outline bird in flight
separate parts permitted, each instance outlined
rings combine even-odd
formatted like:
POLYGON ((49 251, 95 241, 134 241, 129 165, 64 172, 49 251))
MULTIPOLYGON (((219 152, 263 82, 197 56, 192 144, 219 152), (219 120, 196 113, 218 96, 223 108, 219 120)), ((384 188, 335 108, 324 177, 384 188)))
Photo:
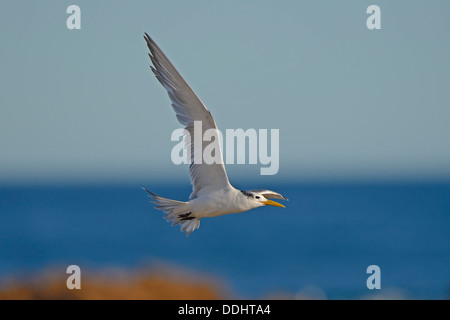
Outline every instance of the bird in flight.
MULTIPOLYGON (((179 224, 181 228, 188 235, 199 227, 201 218, 218 216, 227 214, 244 212, 251 209, 267 205, 281 207, 285 206, 269 199, 287 199, 279 193, 264 189, 258 189, 242 191, 235 188, 230 184, 227 176, 220 147, 218 149, 220 161, 211 164, 194 162, 195 153, 202 152, 206 145, 203 141, 198 147, 190 138, 187 147, 191 156, 189 171, 193 190, 187 202, 174 200, 161 197, 144 188, 152 199, 156 209, 163 211, 165 219, 175 225, 179 224), (203 149, 195 151, 195 147, 203 149)), ((150 51, 149 56, 152 63, 150 67, 156 77, 162 85, 166 89, 179 122, 185 126, 185 130, 193 137, 194 133, 194 122, 201 121, 202 136, 207 129, 218 130, 215 122, 210 112, 185 81, 166 56, 149 35, 145 33, 144 38, 150 51)))

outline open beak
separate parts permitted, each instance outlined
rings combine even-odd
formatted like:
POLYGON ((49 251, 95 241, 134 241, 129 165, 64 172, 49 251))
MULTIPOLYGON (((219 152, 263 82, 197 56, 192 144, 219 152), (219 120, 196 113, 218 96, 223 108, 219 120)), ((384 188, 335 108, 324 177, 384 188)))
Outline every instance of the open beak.
POLYGON ((266 205, 269 205, 274 206, 281 207, 285 208, 285 206, 281 204, 274 201, 268 200, 264 201, 266 202, 262 202, 266 205))

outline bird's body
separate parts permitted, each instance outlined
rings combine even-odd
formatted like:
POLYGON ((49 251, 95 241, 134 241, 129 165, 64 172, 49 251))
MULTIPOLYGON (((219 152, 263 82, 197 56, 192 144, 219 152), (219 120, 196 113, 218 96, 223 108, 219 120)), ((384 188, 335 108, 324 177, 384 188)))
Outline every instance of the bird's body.
MULTIPOLYGON (((285 206, 268 199, 273 198, 288 200, 280 194, 269 190, 262 189, 242 191, 235 188, 230 184, 227 176, 220 148, 218 156, 222 161, 209 164, 194 162, 195 154, 202 153, 206 145, 203 141, 196 149, 193 141, 187 146, 191 153, 190 175, 193 188, 189 201, 185 202, 163 198, 145 189, 156 204, 155 208, 165 212, 165 218, 173 224, 181 224, 181 231, 185 231, 188 235, 193 231, 198 228, 201 218, 212 217, 233 213, 241 213, 257 207, 268 205, 283 207, 285 206)), ((167 91, 178 121, 185 126, 186 131, 193 137, 194 133, 194 122, 201 121, 203 134, 208 129, 218 130, 216 124, 210 112, 195 94, 161 50, 149 36, 145 34, 145 39, 150 52, 149 56, 153 64, 151 68, 156 77, 167 91)))
POLYGON ((194 215, 199 218, 212 217, 233 213, 241 213, 254 208, 253 204, 246 200, 249 199, 240 191, 232 187, 231 188, 218 190, 208 193, 207 193, 189 201, 194 207, 200 208, 194 215))

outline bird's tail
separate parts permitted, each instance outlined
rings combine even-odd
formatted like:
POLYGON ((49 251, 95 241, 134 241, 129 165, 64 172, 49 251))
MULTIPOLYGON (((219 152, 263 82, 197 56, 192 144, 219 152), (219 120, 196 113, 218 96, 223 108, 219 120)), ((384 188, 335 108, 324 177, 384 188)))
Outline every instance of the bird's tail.
POLYGON ((186 233, 188 235, 193 231, 200 227, 200 220, 190 215, 193 213, 190 210, 188 203, 180 201, 164 198, 157 195, 144 188, 142 189, 149 193, 149 197, 154 201, 150 201, 155 204, 155 208, 164 212, 165 213, 164 217, 167 221, 172 223, 172 226, 179 224, 181 225, 181 231, 186 233))

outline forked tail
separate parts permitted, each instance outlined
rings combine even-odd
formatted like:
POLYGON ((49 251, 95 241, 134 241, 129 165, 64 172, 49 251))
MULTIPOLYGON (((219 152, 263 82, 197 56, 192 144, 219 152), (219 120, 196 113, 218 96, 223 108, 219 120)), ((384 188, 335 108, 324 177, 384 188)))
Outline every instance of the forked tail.
POLYGON ((156 204, 155 208, 164 212, 165 213, 164 218, 174 226, 178 224, 181 225, 181 231, 186 233, 188 235, 193 231, 199 228, 200 222, 198 218, 193 217, 188 202, 184 202, 165 198, 159 196, 155 194, 144 188, 142 189, 149 193, 149 197, 153 200, 151 203, 156 204))

